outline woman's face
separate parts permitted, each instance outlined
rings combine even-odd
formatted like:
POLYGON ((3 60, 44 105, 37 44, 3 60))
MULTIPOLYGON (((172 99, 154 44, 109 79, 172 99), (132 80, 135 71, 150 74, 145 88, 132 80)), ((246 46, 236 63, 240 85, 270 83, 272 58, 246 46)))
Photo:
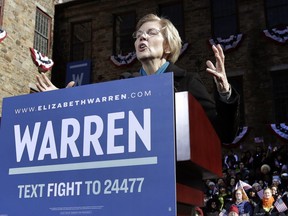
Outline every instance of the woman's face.
POLYGON ((267 198, 267 199, 271 197, 272 195, 272 193, 270 189, 265 189, 267 190, 264 190, 263 198, 267 198))
POLYGON ((235 197, 237 201, 238 201, 242 200, 242 192, 239 190, 238 189, 235 193, 235 197))
POLYGON ((272 194, 276 195, 274 194, 277 194, 277 188, 275 187, 271 187, 272 193, 272 194))
POLYGON ((162 27, 158 21, 152 21, 144 23, 137 31, 139 33, 135 35, 138 35, 134 44, 136 52, 137 57, 140 62, 143 63, 146 61, 158 59, 160 60, 163 58, 164 50, 164 37, 161 32, 162 28, 162 27), (148 32, 150 31, 159 32, 158 34, 148 35, 147 31, 148 32))

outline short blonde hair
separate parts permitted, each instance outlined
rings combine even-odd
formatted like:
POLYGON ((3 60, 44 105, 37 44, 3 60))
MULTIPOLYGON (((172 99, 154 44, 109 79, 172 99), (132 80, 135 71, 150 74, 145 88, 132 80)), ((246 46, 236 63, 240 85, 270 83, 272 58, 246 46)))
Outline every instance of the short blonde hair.
POLYGON ((139 29, 144 23, 149 22, 155 21, 159 21, 159 22, 163 29, 163 36, 165 37, 165 41, 169 47, 170 51, 169 55, 167 56, 167 60, 173 63, 177 61, 180 54, 181 49, 182 45, 182 42, 180 37, 178 31, 169 19, 162 17, 160 17, 154 14, 147 14, 139 20, 136 26, 136 30, 140 30, 139 29))

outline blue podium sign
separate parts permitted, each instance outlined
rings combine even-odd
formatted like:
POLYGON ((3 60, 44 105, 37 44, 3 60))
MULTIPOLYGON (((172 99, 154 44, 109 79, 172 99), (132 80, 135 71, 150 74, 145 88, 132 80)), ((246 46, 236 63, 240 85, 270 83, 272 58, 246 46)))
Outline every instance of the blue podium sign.
POLYGON ((174 109, 174 93, 172 72, 162 75, 141 77, 63 89, 47 92, 4 98, 1 128, 0 165, 0 215, 15 216, 23 215, 28 216, 89 215, 110 216, 114 215, 129 216, 145 216, 149 215, 166 216, 176 216, 175 146, 174 109))

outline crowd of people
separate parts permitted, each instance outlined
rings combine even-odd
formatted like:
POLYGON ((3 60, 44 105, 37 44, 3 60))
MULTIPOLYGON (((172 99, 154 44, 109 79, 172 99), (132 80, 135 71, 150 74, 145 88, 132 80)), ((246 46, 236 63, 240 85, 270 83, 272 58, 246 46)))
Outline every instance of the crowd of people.
POLYGON ((288 146, 284 144, 273 147, 271 146, 257 145, 254 151, 242 151, 236 154, 233 150, 229 150, 226 155, 223 156, 223 176, 218 179, 211 179, 205 180, 205 205, 202 209, 204 215, 209 216, 242 215, 240 216, 255 215, 288 215, 288 160, 287 156, 288 150, 288 146))

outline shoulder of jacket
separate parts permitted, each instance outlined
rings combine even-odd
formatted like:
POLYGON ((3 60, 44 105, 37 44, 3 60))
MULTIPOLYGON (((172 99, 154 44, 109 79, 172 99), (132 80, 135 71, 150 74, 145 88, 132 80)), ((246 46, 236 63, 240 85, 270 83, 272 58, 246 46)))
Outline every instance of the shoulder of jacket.
POLYGON ((174 77, 185 77, 187 75, 187 71, 184 69, 179 67, 174 64, 170 63, 170 64, 166 70, 168 72, 172 72, 174 73, 174 77))

